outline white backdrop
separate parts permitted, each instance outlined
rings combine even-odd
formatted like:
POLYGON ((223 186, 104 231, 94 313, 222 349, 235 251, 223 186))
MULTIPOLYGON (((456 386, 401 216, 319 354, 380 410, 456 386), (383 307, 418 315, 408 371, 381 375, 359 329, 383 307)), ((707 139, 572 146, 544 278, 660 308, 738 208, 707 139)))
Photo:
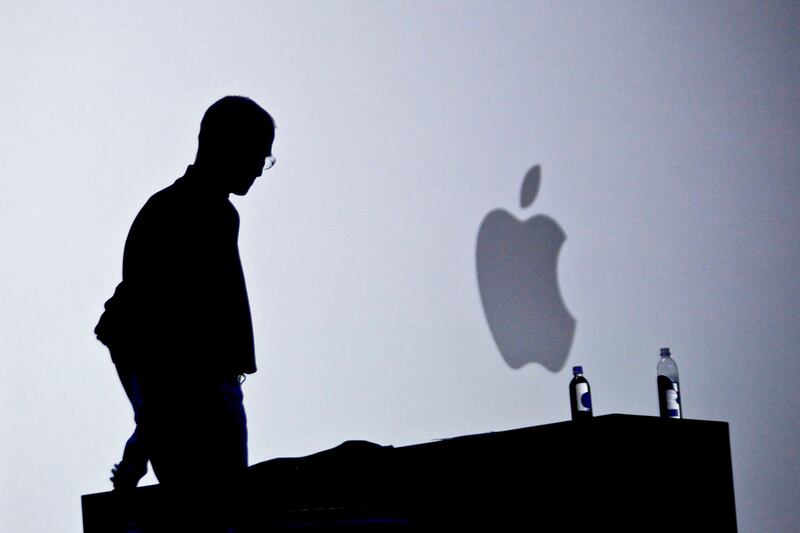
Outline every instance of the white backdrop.
POLYGON ((3 2, 0 19, 0 248, 1 421, 0 526, 18 532, 81 531, 80 495, 109 489, 108 472, 132 426, 131 412, 107 354, 91 333, 102 306, 119 280, 124 240, 131 221, 148 196, 178 178, 193 158, 200 118, 208 105, 225 94, 249 95, 270 111, 277 120, 276 163, 237 204, 242 218, 240 245, 253 311, 259 372, 245 382, 252 462, 311 453, 355 438, 395 445, 567 420, 569 367, 582 364, 591 383, 596 413, 656 414, 655 369, 659 347, 671 346, 681 373, 686 417, 729 421, 740 531, 800 530, 797 385, 800 306, 798 227, 800 195, 800 11, 794 3, 551 2, 183 2, 46 2, 3 2), (523 219, 542 214, 555 220, 566 235, 557 270, 562 295, 577 324, 570 357, 559 373, 534 364, 513 370, 501 358, 483 314, 475 265, 477 235, 483 217, 500 207, 523 219), (519 208, 524 173, 536 163, 542 166, 541 189, 532 207, 519 208))

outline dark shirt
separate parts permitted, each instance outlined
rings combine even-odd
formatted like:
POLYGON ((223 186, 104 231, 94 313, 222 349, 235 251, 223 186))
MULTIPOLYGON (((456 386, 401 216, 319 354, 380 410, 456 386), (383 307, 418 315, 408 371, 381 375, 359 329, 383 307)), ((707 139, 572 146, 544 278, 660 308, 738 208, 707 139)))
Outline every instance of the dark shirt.
POLYGON ((108 346, 116 363, 125 363, 156 372, 187 372, 211 375, 252 373, 256 371, 251 315, 238 248, 239 215, 225 194, 211 187, 212 180, 190 165, 185 174, 171 185, 151 196, 134 220, 125 244, 122 281, 108 301, 95 331, 99 340, 108 346))

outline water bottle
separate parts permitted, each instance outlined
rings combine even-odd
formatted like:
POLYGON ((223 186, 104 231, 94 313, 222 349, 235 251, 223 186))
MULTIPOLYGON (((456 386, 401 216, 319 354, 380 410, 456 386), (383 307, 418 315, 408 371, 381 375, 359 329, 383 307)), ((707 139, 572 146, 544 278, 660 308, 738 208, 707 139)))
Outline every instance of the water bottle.
POLYGON ((572 416, 572 420, 580 420, 592 418, 592 413, 591 396, 589 383, 583 375, 583 371, 582 366, 575 366, 573 369, 573 378, 569 385, 570 397, 572 416))
POLYGON ((682 415, 681 402, 679 390, 679 381, 677 364, 671 357, 670 348, 662 348, 660 352, 660 360, 657 366, 657 381, 660 415, 663 418, 681 419, 682 415))

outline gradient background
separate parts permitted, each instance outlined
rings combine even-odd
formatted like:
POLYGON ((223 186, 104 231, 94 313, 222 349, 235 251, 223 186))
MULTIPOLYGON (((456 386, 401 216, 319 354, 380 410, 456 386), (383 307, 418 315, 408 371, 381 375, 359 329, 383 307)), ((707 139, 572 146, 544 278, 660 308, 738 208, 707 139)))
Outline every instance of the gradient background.
MULTIPOLYGON (((130 409, 105 348, 95 341, 91 330, 120 276, 123 244, 132 219, 149 195, 174 181, 193 160, 200 118, 208 105, 225 94, 248 94, 275 115, 278 127, 274 152, 279 162, 242 198, 234 198, 242 219, 240 247, 250 293, 260 371, 245 382, 252 463, 279 456, 301 456, 356 438, 397 445, 566 420, 571 365, 584 364, 597 413, 657 414, 655 371, 660 346, 671 346, 678 362, 686 417, 729 421, 740 531, 780 532, 800 529, 798 427, 800 203, 800 10, 797 3, 731 2, 284 2, 3 2, 0 18, 0 250, 0 355, 4 369, 0 374, 0 529, 20 532, 81 531, 80 494, 109 490, 108 473, 133 425, 130 409), (484 215, 499 207, 523 218, 546 213, 568 234, 558 265, 562 295, 578 326, 565 369, 555 375, 536 364, 512 371, 499 356, 482 312, 475 268, 476 237, 484 215), (535 204, 524 211, 518 208, 523 175, 534 164, 542 164, 542 186, 535 204)), ((653 467, 668 468, 668 453, 653 449, 653 467)))

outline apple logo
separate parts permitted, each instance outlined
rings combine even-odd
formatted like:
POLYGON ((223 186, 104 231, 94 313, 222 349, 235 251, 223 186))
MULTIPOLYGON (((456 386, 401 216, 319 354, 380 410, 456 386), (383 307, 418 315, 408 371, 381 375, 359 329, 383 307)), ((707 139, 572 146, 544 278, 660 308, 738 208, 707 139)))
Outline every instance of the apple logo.
MULTIPOLYGON (((558 285, 557 262, 560 249, 566 239, 566 234, 554 220, 544 215, 537 215, 526 221, 520 221, 506 211, 496 208, 484 218, 478 234, 476 254, 478 285, 487 321, 496 344, 506 363, 515 370, 529 363, 539 363, 552 372, 558 372, 565 364, 573 341, 576 321, 564 305, 558 285)), ((538 192, 541 179, 541 167, 537 165, 528 171, 523 181, 520 203, 523 210, 532 204, 538 192)))

